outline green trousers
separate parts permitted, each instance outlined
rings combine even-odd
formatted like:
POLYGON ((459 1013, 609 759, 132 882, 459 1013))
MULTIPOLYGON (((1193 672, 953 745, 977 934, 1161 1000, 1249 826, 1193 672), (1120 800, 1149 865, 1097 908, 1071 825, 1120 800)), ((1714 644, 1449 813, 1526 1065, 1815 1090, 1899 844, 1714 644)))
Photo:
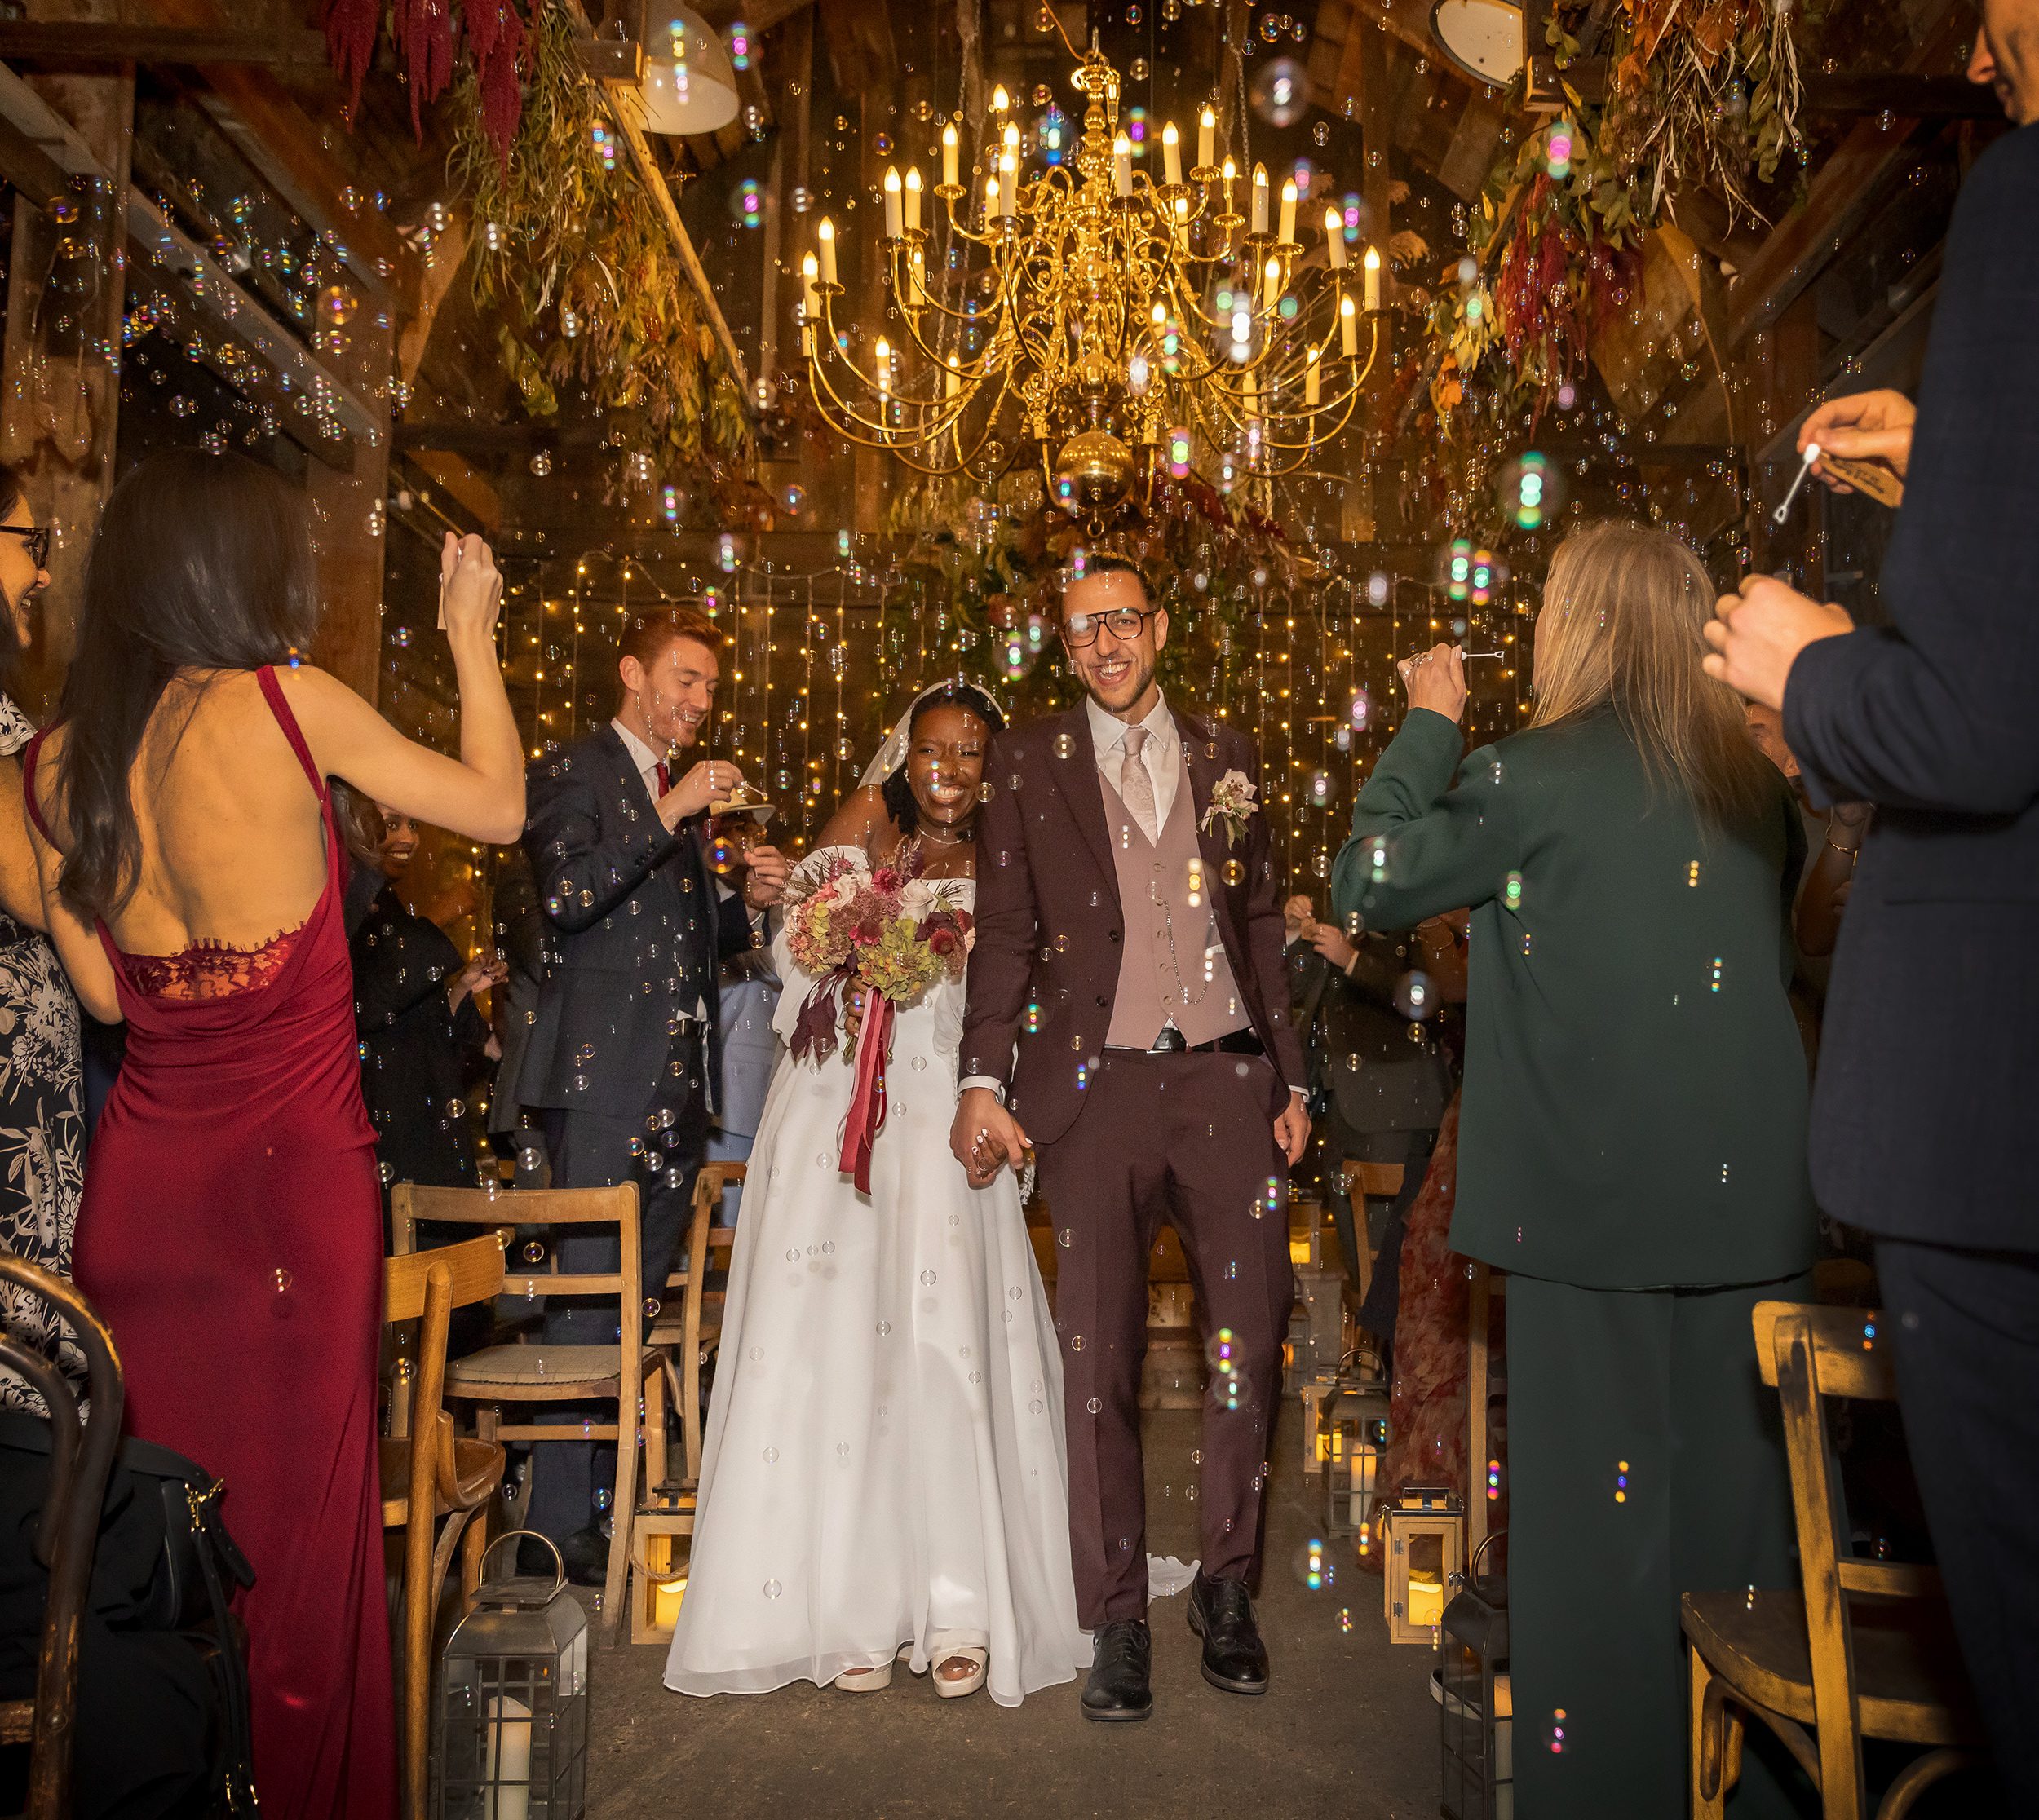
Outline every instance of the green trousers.
MULTIPOLYGON (((1789 1485, 1776 1396, 1758 1376, 1749 1314, 1760 1299, 1805 1300, 1807 1279, 1699 1290, 1604 1291, 1512 1275, 1506 1288, 1510 1530, 1508 1541, 1515 1815, 1522 1820, 1678 1820, 1687 1809, 1687 1676, 1679 1609, 1683 1591, 1796 1585, 1789 1485)), ((1736 1820, 1764 1820, 1802 1812, 1786 1782, 1801 1779, 1794 1765, 1765 1751, 1752 1726, 1743 1778, 1727 1809, 1736 1820)))

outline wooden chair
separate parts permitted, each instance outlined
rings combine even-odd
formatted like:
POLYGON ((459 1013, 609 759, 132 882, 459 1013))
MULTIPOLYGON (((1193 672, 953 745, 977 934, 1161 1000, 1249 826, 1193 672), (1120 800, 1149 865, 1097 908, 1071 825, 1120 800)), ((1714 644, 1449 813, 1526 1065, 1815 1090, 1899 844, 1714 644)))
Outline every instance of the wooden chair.
POLYGON ((408 1433, 383 1439, 379 1447, 384 1527, 405 1531, 404 1628, 401 1660, 404 1810, 408 1820, 424 1820, 427 1809, 433 1637, 440 1594, 455 1546, 464 1539, 462 1579, 463 1603, 477 1586, 488 1521, 471 1521, 502 1485, 506 1451, 494 1442, 457 1437, 442 1399, 451 1309, 494 1299, 503 1282, 506 1231, 386 1261, 386 1323, 420 1322, 408 1412, 408 1433))
POLYGON ((1358 1248, 1360 1280, 1356 1287, 1362 1301, 1369 1292, 1373 1266, 1378 1257, 1369 1235, 1365 1205, 1368 1198, 1393 1199, 1403 1191, 1406 1166, 1347 1159, 1342 1164, 1342 1188, 1351 1203, 1358 1248))
POLYGON ((1801 1567, 1802 1589, 1685 1592, 1681 1606, 1691 1663, 1692 1814, 1718 1818, 1739 1773, 1745 1720, 1751 1713, 1777 1734, 1820 1791, 1824 1820, 1864 1820, 1863 1738, 1889 1739, 1927 1747, 1897 1777, 1877 1810, 1878 1820, 1900 1820, 1925 1787, 1970 1760, 1982 1740, 1934 1569, 1860 1558, 1849 1553, 1849 1530, 1821 1399, 1830 1396, 1889 1402, 1896 1393, 1882 1314, 1764 1301, 1753 1310, 1757 1356, 1765 1382, 1777 1388, 1783 1408, 1801 1567))
POLYGON ((33 1544, 35 1557, 49 1572, 33 1698, 0 1703, 0 1743, 29 1746, 26 1820, 66 1820, 70 1813, 80 1629, 89 1593, 107 1481, 118 1447, 124 1399, 123 1373, 110 1332, 88 1302, 70 1283, 6 1250, 0 1248, 0 1279, 23 1286, 62 1311, 86 1358, 90 1415, 81 1426, 78 1403, 67 1381, 45 1357, 0 1330, 0 1360, 39 1390, 51 1417, 51 1455, 47 1489, 33 1544))
MULTIPOLYGON (((617 1447, 612 1507, 614 1525, 605 1578, 603 1625, 608 1641, 614 1641, 621 1622, 627 1567, 630 1517, 638 1501, 639 1446, 649 1482, 661 1483, 666 1475, 665 1384, 652 1348, 632 1338, 627 1344, 585 1345, 534 1342, 496 1345, 447 1363, 444 1394, 476 1404, 476 1430, 483 1441, 613 1441, 617 1447), (613 1400, 618 1412, 613 1422, 503 1422, 502 1405, 613 1400)), ((412 1252, 418 1220, 488 1226, 614 1226, 618 1235, 621 1264, 615 1272, 506 1274, 502 1288, 506 1295, 616 1297, 620 1333, 635 1336, 643 1324, 638 1192, 635 1182, 608 1187, 519 1191, 442 1188, 400 1182, 391 1192, 393 1244, 399 1255, 412 1252)))
POLYGON ((711 1221, 726 1187, 745 1181, 747 1166, 740 1161, 705 1164, 696 1181, 685 1256, 667 1278, 668 1298, 648 1336, 659 1352, 656 1375, 661 1376, 681 1416, 683 1458, 677 1478, 648 1475, 645 1493, 632 1517, 628 1570, 632 1576, 627 1589, 632 1644, 667 1642, 672 1633, 671 1610, 659 1592, 681 1579, 675 1543, 695 1532, 701 1457, 701 1367, 719 1344, 723 1293, 707 1288, 707 1278, 719 1261, 725 1268, 736 1229, 714 1226, 711 1221))

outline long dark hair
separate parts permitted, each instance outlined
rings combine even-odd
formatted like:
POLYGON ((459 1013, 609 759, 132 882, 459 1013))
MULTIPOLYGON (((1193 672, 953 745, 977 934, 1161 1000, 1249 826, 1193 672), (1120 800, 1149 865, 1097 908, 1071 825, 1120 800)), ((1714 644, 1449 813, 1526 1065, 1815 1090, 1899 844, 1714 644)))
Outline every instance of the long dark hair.
POLYGON ((130 779, 145 731, 169 682, 180 671, 250 671, 308 652, 319 607, 309 521, 301 498, 275 471, 241 457, 183 450, 157 453, 139 464, 114 489, 103 512, 89 560, 77 646, 59 706, 66 739, 53 806, 73 838, 60 876, 61 897, 78 915, 111 919, 130 898, 139 873, 140 844, 130 779))
MULTIPOLYGON (((913 705, 908 727, 907 744, 909 751, 917 728, 927 713, 941 707, 961 707, 978 716, 994 735, 1005 727, 1005 715, 985 691, 970 682, 951 682, 922 696, 913 705)), ((908 759, 904 754, 899 765, 885 780, 881 792, 889 815, 904 837, 916 833, 920 815, 910 786, 908 759)))

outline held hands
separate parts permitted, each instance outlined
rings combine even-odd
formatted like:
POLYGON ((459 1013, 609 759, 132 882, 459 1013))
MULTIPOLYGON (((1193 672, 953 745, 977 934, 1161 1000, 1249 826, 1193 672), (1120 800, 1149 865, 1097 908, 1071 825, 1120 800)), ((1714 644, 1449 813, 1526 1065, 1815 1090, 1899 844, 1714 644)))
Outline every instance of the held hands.
POLYGON ((448 531, 442 543, 440 624, 450 638, 475 634, 493 638, 502 596, 502 580, 489 545, 477 534, 462 537, 448 531))
POLYGON ((704 813, 712 801, 726 798, 729 791, 742 782, 742 775, 737 766, 728 761, 703 759, 679 777, 656 806, 659 817, 670 831, 681 822, 704 813))
POLYGON ((748 868, 743 886, 743 899, 751 911, 763 910, 780 901, 790 877, 790 863, 777 847, 761 845, 750 849, 746 855, 748 868))
MULTIPOLYGON (((1906 476, 1917 408, 1903 394, 1890 390, 1878 390, 1829 400, 1812 410, 1799 429, 1796 444, 1801 454, 1809 444, 1817 443, 1822 451, 1844 460, 1882 460, 1901 479, 1906 476)), ((1814 471, 1831 490, 1844 493, 1853 490, 1828 471, 1823 462, 1815 462, 1814 471)))
POLYGON ((971 1186, 980 1188, 989 1185, 1001 1168, 1009 1164, 1017 1171, 1024 1167, 1031 1146, 1030 1141, 1011 1112, 989 1088, 970 1088, 962 1094, 951 1130, 951 1150, 966 1170, 971 1186))
POLYGON ((1303 1095, 1292 1090, 1287 1108, 1276 1118, 1273 1126, 1275 1138, 1284 1151, 1288 1164, 1292 1167, 1300 1160, 1311 1137, 1311 1124, 1303 1095))
POLYGON ((1852 618, 1840 607, 1814 602, 1772 576, 1756 576, 1744 579, 1740 593, 1719 596, 1714 618, 1704 629, 1711 651, 1702 661, 1706 673, 1749 699, 1781 710, 1788 675, 1798 656, 1810 643, 1852 631, 1852 618))
POLYGON ((1462 722, 1468 696, 1461 647, 1440 643, 1429 652, 1399 661, 1397 668, 1406 690, 1410 707, 1431 709, 1456 723, 1462 722))

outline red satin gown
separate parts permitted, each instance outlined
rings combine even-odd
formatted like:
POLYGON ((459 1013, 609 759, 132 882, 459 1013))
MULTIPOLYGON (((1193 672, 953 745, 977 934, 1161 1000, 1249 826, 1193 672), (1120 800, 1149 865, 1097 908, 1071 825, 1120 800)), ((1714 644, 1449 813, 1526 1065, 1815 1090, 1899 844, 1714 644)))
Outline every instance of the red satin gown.
POLYGON ((256 1785, 265 1820, 391 1816, 397 1811, 393 1706, 377 1456, 377 1366, 382 1305, 382 1226, 374 1138, 362 1101, 343 904, 343 854, 321 778, 270 669, 259 683, 319 799, 327 845, 327 883, 307 922, 251 951, 204 943, 172 957, 124 954, 101 926, 128 1031, 126 1062, 91 1142, 73 1254, 74 1278, 109 1323, 126 1365, 128 1431, 188 1455, 224 1482, 223 1514, 257 1575, 238 1606, 249 1632, 256 1785))

